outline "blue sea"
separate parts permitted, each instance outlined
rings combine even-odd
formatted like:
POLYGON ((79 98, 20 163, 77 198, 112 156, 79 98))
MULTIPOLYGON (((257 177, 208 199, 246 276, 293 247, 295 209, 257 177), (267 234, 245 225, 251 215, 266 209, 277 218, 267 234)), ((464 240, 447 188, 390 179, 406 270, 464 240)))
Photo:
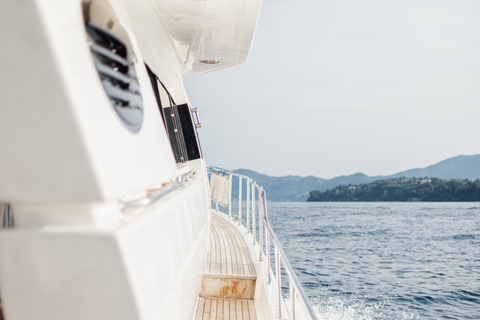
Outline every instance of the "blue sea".
POLYGON ((269 219, 303 285, 321 319, 346 319, 350 320, 385 319, 480 319, 480 203, 303 203, 269 202, 269 219))

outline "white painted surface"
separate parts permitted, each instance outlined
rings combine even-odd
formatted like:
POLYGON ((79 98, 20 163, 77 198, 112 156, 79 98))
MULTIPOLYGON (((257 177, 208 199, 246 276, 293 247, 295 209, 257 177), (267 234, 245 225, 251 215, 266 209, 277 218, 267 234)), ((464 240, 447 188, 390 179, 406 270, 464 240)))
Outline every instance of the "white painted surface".
POLYGON ((204 264, 209 229, 209 204, 205 195, 207 191, 201 173, 188 186, 145 209, 132 210, 123 214, 122 223, 114 228, 83 227, 73 226, 2 230, 0 234, 0 286, 6 319, 11 320, 37 319, 41 320, 70 319, 74 320, 87 319, 91 320, 120 319, 189 319, 194 311, 204 264))
POLYGON ((11 203, 15 214, 15 229, 51 227, 58 226, 62 227, 66 226, 85 227, 94 227, 110 228, 115 227, 120 223, 122 216, 118 202, 85 202, 37 203, 11 203))
MULTIPOLYGON (((111 200, 142 189, 150 185, 169 180, 177 175, 175 164, 168 140, 142 59, 133 39, 131 41, 139 62, 136 65, 144 106, 144 120, 141 130, 135 134, 129 131, 121 122, 110 104, 101 84, 87 42, 80 1, 73 0, 25 1, 5 0, 0 3, 0 41, 8 46, 10 50, 3 50, 0 66, 0 93, 2 97, 0 139, 0 200, 20 202, 87 201, 98 201, 111 200)), ((128 17, 118 9, 118 18, 128 31, 128 17)), ((114 1, 116 6, 121 8, 121 2, 114 1)))
POLYGON ((212 71, 246 62, 248 57, 255 32, 261 4, 261 0, 209 0, 199 1, 177 0, 126 0, 132 19, 132 23, 136 31, 140 35, 139 42, 147 61, 155 65, 163 63, 159 61, 154 63, 154 52, 168 52, 168 62, 180 62, 183 69, 189 73, 202 73, 212 71), (164 39, 168 36, 162 28, 166 27, 174 52, 169 47, 165 47, 164 39), (218 60, 218 64, 206 64, 199 62, 203 60, 218 60))

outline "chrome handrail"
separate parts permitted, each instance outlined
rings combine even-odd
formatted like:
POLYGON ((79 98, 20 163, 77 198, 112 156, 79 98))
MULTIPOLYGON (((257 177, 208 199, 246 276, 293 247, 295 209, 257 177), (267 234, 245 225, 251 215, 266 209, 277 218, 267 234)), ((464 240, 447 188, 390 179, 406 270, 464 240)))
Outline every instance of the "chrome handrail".
POLYGON ((195 170, 191 170, 185 174, 177 177, 173 183, 168 185, 163 186, 162 188, 143 198, 130 201, 126 201, 120 203, 123 208, 141 207, 150 205, 154 203, 170 193, 185 186, 195 174, 195 170))
POLYGON ((275 252, 275 271, 273 275, 277 287, 276 308, 277 306, 276 314, 279 319, 296 319, 296 298, 298 298, 307 318, 315 320, 318 319, 304 290, 280 243, 280 242, 271 225, 268 218, 266 195, 265 190, 250 177, 232 172, 229 170, 213 166, 206 167, 210 173, 229 175, 230 181, 229 208, 228 214, 232 219, 232 177, 235 176, 239 178, 239 214, 238 218, 239 224, 242 224, 242 178, 247 181, 247 217, 245 227, 250 234, 250 213, 252 217, 252 234, 254 243, 257 242, 260 248, 259 261, 266 259, 267 267, 266 279, 270 284, 272 279, 270 244, 271 239, 275 252), (281 272, 282 266, 288 278, 288 284, 290 295, 290 300, 289 315, 282 314, 282 306, 283 298, 281 294, 281 272), (258 193, 259 234, 258 243, 256 239, 255 213, 256 205, 255 188, 258 193), (264 251, 264 238, 265 240, 265 254, 264 251), (251 186, 251 190, 248 186, 249 183, 251 186), (248 193, 250 189, 251 195, 248 193))

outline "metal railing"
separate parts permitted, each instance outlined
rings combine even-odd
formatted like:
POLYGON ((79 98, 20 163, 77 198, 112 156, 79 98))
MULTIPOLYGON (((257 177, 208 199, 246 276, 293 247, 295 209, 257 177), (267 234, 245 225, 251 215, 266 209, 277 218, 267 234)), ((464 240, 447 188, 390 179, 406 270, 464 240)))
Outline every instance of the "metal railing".
POLYGON ((176 190, 184 187, 187 183, 191 181, 195 174, 195 170, 192 170, 178 177, 173 181, 164 185, 161 189, 156 190, 147 196, 142 198, 129 201, 121 201, 120 204, 122 209, 129 208, 142 207, 150 205, 161 199, 172 192, 176 190))
MULTIPOLYGON (((254 180, 247 176, 241 175, 219 167, 209 166, 208 169, 210 173, 228 175, 230 181, 228 209, 228 216, 233 219, 237 218, 240 225, 245 220, 244 226, 253 238, 253 244, 258 243, 260 250, 258 261, 266 263, 267 268, 266 277, 269 284, 274 281, 277 288, 276 293, 276 308, 275 312, 277 319, 296 319, 297 315, 297 298, 304 311, 303 318, 310 319, 318 319, 300 282, 287 258, 283 249, 268 219, 266 193, 262 186, 258 185, 254 180), (232 184, 234 176, 238 178, 238 217, 232 216, 232 184), (282 296, 282 268, 286 275, 290 299, 290 304, 287 308, 287 315, 282 307, 284 300, 282 296), (246 219, 242 218, 243 208, 242 189, 243 180, 245 180, 246 186, 246 219), (272 264, 271 249, 272 245, 274 252, 274 270, 271 268, 272 264), (258 226, 256 226, 256 210, 258 207, 258 226), (258 198, 258 204, 255 202, 258 198)), ((219 211, 218 204, 216 204, 217 211, 219 211)))

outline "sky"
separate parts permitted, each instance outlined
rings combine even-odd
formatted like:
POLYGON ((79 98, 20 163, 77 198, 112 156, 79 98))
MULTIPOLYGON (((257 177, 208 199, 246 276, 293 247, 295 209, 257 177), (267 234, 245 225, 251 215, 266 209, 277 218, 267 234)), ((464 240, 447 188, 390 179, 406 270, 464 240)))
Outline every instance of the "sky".
POLYGON ((185 84, 193 107, 199 108, 203 127, 198 131, 207 164, 232 169, 243 168, 274 176, 295 175, 329 178, 361 172, 370 175, 386 175, 413 168, 425 167, 452 156, 480 154, 480 0, 452 0, 361 0, 264 0, 252 49, 248 63, 202 75, 185 75, 185 84))

